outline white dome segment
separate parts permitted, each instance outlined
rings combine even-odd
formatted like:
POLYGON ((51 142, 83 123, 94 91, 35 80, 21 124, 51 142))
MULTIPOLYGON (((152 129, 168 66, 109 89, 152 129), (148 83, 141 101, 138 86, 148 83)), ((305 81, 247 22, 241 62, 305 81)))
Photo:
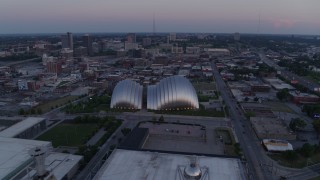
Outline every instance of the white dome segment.
POLYGON ((118 83, 114 89, 113 92, 110 105, 110 108, 130 109, 141 109, 142 107, 142 93, 143 87, 139 84, 133 81, 129 80, 123 80, 118 83))
POLYGON ((162 79, 158 84, 154 85, 148 86, 147 99, 147 109, 156 110, 172 110, 177 109, 175 110, 188 109, 198 109, 199 105, 198 98, 195 90, 189 80, 181 76, 173 76, 166 78, 162 79))

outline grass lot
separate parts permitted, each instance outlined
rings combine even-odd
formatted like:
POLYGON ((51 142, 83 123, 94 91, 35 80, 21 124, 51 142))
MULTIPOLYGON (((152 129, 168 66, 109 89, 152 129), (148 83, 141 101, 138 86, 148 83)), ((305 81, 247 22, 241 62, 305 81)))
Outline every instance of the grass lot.
POLYGON ((61 146, 70 146, 77 147, 83 145, 88 139, 97 128, 97 124, 74 124, 62 123, 54 127, 37 138, 38 140, 51 141, 54 147, 61 146))
POLYGON ((266 102, 262 103, 268 105, 271 109, 273 111, 285 112, 290 113, 294 113, 285 103, 277 102, 266 102))
POLYGON ((307 76, 303 76, 313 82, 318 83, 320 82, 320 73, 314 72, 309 72, 307 76))
POLYGON ((36 109, 40 108, 41 109, 43 113, 45 113, 51 110, 51 107, 54 107, 63 105, 69 102, 69 101, 73 101, 77 99, 79 97, 77 96, 67 96, 62 98, 61 98, 51 101, 43 103, 36 107, 34 108, 36 109))
POLYGON ((239 152, 236 151, 238 151, 235 146, 235 140, 233 134, 230 129, 226 128, 216 128, 215 131, 215 135, 216 133, 217 137, 222 136, 223 140, 225 144, 225 151, 226 155, 235 156, 239 156, 239 152))
POLYGON ((320 176, 316 177, 309 180, 320 180, 320 176))
POLYGON ((309 162, 307 162, 308 160, 308 159, 300 155, 294 160, 287 160, 279 154, 270 154, 272 155, 268 155, 273 159, 276 160, 279 164, 287 167, 296 168, 302 168, 307 166, 308 163, 309 166, 315 164, 320 163, 320 154, 316 154, 312 156, 309 158, 309 162))

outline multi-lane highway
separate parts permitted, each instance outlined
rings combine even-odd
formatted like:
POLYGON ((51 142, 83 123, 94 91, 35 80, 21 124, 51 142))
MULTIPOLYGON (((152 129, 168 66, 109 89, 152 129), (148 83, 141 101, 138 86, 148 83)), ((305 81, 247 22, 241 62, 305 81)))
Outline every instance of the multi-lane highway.
POLYGON ((225 103, 229 110, 229 114, 235 129, 235 131, 246 159, 248 163, 249 178, 251 179, 268 180, 273 179, 273 175, 261 166, 260 164, 266 161, 262 151, 262 148, 259 146, 260 142, 252 131, 251 127, 249 123, 245 118, 241 111, 239 109, 235 100, 232 96, 231 92, 223 80, 217 68, 214 63, 211 64, 217 87, 225 103))
POLYGON ((281 76, 290 81, 293 80, 295 80, 299 82, 297 83, 307 88, 311 91, 314 91, 315 88, 319 88, 320 86, 319 84, 311 81, 303 77, 297 75, 287 70, 285 70, 285 68, 278 66, 274 61, 269 59, 264 53, 265 52, 259 52, 260 59, 266 64, 271 67, 275 68, 279 73, 280 71, 281 76))
POLYGON ((316 177, 320 175, 320 164, 316 165, 302 169, 296 169, 288 168, 281 166, 269 158, 264 151, 261 145, 259 140, 256 136, 252 129, 249 121, 245 119, 243 112, 239 108, 235 100, 232 96, 230 89, 227 87, 214 63, 212 63, 212 67, 214 76, 216 81, 216 85, 221 94, 221 95, 224 100, 226 105, 229 109, 230 118, 233 125, 235 129, 236 134, 239 140, 240 144, 248 163, 249 174, 251 173, 250 179, 264 179, 268 180, 272 179, 276 179, 282 176, 288 179, 296 180, 301 179, 308 179, 316 177))

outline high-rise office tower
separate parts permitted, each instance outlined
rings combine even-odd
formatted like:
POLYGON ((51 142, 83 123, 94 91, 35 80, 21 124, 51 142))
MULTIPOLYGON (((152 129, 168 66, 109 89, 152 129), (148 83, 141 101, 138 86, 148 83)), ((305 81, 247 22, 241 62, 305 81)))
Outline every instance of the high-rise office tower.
POLYGON ((62 48, 68 48, 73 49, 73 37, 71 32, 67 32, 67 34, 62 35, 61 38, 62 44, 62 48))
POLYGON ((128 33, 127 36, 127 42, 132 43, 136 43, 136 34, 134 33, 128 33))
POLYGON ((235 33, 234 34, 234 40, 236 41, 240 41, 240 34, 241 33, 237 32, 235 33))
POLYGON ((176 33, 170 33, 169 38, 170 41, 176 41, 176 33))
POLYGON ((93 54, 92 47, 92 38, 89 34, 85 34, 82 38, 83 44, 83 46, 87 48, 87 53, 88 55, 92 55, 93 54))

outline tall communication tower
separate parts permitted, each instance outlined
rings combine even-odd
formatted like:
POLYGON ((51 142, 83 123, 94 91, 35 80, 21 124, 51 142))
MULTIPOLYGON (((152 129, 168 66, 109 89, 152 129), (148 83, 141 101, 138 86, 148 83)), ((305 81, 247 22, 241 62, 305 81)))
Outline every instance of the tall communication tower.
POLYGON ((157 34, 156 33, 156 26, 155 17, 155 13, 153 13, 153 35, 157 34))

